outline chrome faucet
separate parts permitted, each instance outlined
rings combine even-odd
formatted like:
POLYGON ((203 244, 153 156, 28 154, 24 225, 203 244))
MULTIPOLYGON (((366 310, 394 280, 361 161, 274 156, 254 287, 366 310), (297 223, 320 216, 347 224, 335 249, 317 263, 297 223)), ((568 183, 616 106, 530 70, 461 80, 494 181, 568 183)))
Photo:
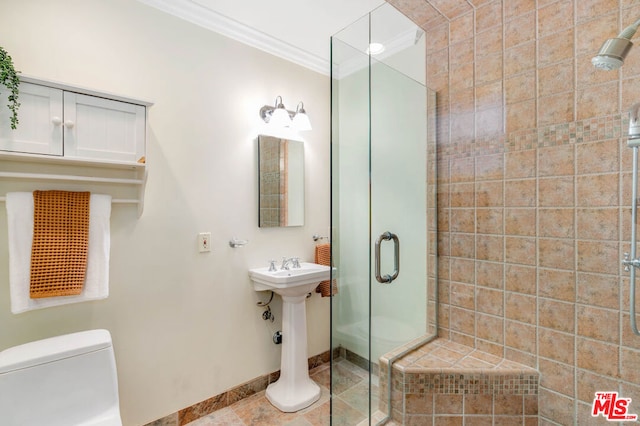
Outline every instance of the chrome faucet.
POLYGON ((293 259, 284 257, 283 258, 280 270, 289 270, 289 263, 293 261, 291 260, 293 259))
POLYGON ((288 270, 290 269, 289 265, 291 265, 291 268, 296 269, 300 268, 299 258, 298 257, 294 257, 290 258, 283 257, 283 258, 280 270, 288 270))

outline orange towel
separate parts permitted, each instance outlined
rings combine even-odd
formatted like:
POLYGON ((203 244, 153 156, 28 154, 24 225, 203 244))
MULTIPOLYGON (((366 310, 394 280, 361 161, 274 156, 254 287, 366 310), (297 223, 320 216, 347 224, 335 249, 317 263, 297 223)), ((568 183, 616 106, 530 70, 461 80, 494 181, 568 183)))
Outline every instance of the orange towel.
MULTIPOLYGON (((331 246, 329 242, 325 244, 320 244, 315 247, 315 263, 322 265, 331 266, 331 246)), ((321 293, 322 297, 327 297, 335 295, 338 291, 336 279, 329 281, 330 280, 322 281, 316 288, 316 293, 321 293)))
POLYGON ((82 291, 85 279, 88 249, 89 221, 89 204, 90 192, 44 191, 34 191, 34 218, 33 241, 31 254, 30 287, 30 298, 41 298, 59 296, 79 295, 82 291))

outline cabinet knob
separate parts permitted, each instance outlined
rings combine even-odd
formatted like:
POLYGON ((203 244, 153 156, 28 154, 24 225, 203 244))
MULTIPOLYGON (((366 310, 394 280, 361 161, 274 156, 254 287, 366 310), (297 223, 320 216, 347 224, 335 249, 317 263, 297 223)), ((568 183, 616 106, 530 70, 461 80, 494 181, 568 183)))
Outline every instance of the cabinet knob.
POLYGON ((62 119, 60 117, 56 116, 52 117, 52 120, 51 120, 54 125, 58 126, 62 124, 62 119))
POLYGON ((69 129, 73 128, 75 124, 74 122, 70 120, 66 120, 64 123, 65 127, 69 129))

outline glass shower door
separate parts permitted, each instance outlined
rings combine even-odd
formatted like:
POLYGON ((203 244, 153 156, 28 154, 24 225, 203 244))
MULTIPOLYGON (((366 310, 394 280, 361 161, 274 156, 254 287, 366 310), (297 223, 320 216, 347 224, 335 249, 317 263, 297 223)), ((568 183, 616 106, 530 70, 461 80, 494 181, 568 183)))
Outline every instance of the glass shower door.
POLYGON ((411 341, 427 334, 428 255, 427 148, 427 90, 424 84, 425 48, 421 30, 392 7, 385 4, 334 36, 332 40, 332 255, 339 291, 332 299, 332 424, 377 424, 385 415, 379 412, 379 402, 387 402, 387 396, 378 392, 380 382, 388 379, 378 375, 380 357, 402 347, 411 341), (373 56, 374 41, 385 46, 381 54, 373 56))
POLYGON ((427 295, 427 282, 426 249, 427 241, 426 218, 426 94, 424 86, 384 63, 372 60, 371 69, 371 234, 374 244, 372 256, 374 273, 371 282, 371 359, 376 360, 383 355, 426 333, 427 295), (392 240, 385 240, 386 232, 396 237, 392 240), (380 241, 379 256, 376 256, 376 241, 380 241), (390 282, 385 282, 394 276, 396 270, 398 276, 390 282), (375 276, 378 268, 382 277, 375 276))

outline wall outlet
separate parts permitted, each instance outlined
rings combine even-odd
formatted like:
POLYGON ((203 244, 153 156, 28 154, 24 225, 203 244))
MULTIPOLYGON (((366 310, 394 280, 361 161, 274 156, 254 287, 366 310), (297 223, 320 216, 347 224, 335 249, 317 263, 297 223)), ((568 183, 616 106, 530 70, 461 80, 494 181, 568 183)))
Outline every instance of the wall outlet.
POLYGON ((211 241, 210 243, 211 237, 211 233, 209 232, 202 232, 198 234, 198 246, 199 252, 210 252, 211 250, 211 241))

